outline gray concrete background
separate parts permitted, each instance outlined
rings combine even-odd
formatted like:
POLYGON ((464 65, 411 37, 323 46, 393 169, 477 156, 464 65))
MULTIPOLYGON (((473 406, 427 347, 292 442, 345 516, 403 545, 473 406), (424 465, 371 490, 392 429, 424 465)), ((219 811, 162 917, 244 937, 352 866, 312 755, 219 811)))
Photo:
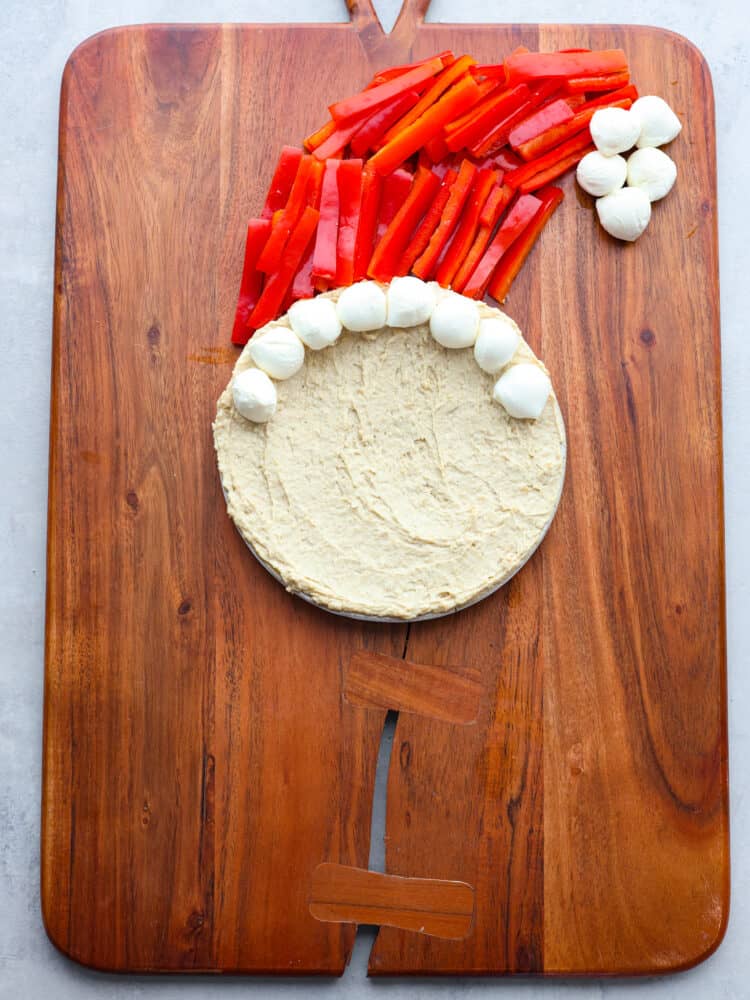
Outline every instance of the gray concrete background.
MULTIPOLYGON (((570 996, 649 997, 712 1000, 750 997, 745 960, 750 939, 750 852, 746 835, 750 824, 750 698, 748 609, 750 605, 750 467, 747 444, 750 431, 750 336, 747 329, 747 244, 750 233, 750 89, 748 9, 744 0, 632 0, 628 5, 608 0, 507 0, 503 4, 469 0, 433 0, 430 21, 629 22, 662 25, 687 35, 705 53, 713 73, 717 111, 724 402, 733 889, 732 913, 726 939, 716 955, 691 972, 658 980, 572 982, 437 980, 367 982, 364 972, 372 933, 361 931, 350 967, 338 981, 116 977, 88 972, 60 956, 46 938, 41 923, 38 898, 46 492, 56 150, 59 83, 66 57, 77 43, 95 31, 118 24, 155 21, 337 21, 346 17, 342 0, 5 0, 0 5, 0 312, 2 359, 0 366, 0 844, 0 999, 13 1000, 100 998, 111 1000, 237 997, 246 993, 281 1000, 294 997, 378 997, 389 1000, 405 997, 476 998, 513 993, 548 1000, 570 996)), ((386 30, 395 20, 399 0, 375 0, 386 30)))

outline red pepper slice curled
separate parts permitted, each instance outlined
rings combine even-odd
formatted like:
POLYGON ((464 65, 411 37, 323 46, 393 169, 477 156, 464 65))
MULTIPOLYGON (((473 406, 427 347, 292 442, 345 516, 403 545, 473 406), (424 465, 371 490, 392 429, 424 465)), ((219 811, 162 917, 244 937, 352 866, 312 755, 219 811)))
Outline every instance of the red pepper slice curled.
POLYGON ((297 147, 283 146, 272 180, 269 187, 261 215, 262 219, 270 219, 277 210, 283 209, 286 204, 304 152, 297 147))
POLYGON ((257 268, 257 262, 271 229, 271 219, 252 219, 248 224, 243 269, 237 306, 231 338, 233 344, 244 345, 252 335, 252 329, 248 324, 249 317, 256 305, 262 289, 263 275, 257 268))

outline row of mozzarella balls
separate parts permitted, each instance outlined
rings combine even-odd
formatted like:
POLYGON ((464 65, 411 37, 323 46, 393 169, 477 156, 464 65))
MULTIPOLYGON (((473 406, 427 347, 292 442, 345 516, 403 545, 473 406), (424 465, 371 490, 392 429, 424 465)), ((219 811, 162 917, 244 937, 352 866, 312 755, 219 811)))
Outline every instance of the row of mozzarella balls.
POLYGON ((577 169, 577 181, 583 189, 597 198, 596 207, 600 223, 609 234, 619 239, 633 242, 643 233, 651 218, 651 203, 667 195, 676 181, 677 170, 674 161, 658 147, 672 141, 681 131, 681 123, 667 103, 659 96, 645 96, 635 101, 630 109, 606 108, 597 110, 590 121, 590 132, 596 149, 582 158, 577 169), (620 154, 636 146, 636 150, 626 160, 620 154))
MULTIPOLYGON (((303 365, 305 347, 317 351, 335 343, 344 328, 355 333, 373 332, 385 327, 408 328, 427 323, 435 340, 444 347, 453 349, 473 347, 476 362, 486 373, 497 374, 509 364, 521 340, 514 323, 502 314, 492 318, 481 318, 477 302, 452 292, 444 292, 433 282, 427 283, 415 277, 406 276, 393 279, 386 293, 376 282, 364 281, 344 289, 335 304, 330 298, 320 297, 296 301, 289 309, 288 317, 291 328, 281 325, 270 326, 256 334, 246 348, 256 367, 237 372, 232 384, 233 401, 238 412, 248 420, 259 423, 269 420, 276 410, 277 394, 272 379, 286 379, 297 373, 303 365)), ((549 378, 536 364, 520 363, 505 371, 494 385, 493 396, 513 418, 536 419, 541 415, 551 390, 549 378)))

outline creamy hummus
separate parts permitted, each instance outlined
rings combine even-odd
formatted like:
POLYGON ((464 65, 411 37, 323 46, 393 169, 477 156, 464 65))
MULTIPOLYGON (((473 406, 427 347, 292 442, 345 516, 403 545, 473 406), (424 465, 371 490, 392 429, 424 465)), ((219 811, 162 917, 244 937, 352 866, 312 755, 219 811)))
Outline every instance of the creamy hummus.
MULTIPOLYGON (((406 620, 454 611, 490 593, 518 570, 540 542, 556 509, 564 476, 566 432, 554 394, 537 421, 512 419, 491 397, 496 376, 485 374, 476 363, 471 349, 447 350, 434 341, 426 325, 403 330, 386 328, 372 335, 344 332, 334 347, 308 352, 298 374, 278 384, 278 406, 272 421, 258 425, 245 420, 234 408, 230 383, 219 400, 213 435, 229 514, 255 555, 290 589, 335 612, 406 620)), ((539 361, 523 340, 510 364, 539 361)), ((253 365, 246 348, 237 362, 234 374, 253 365)), ((498 312, 480 303, 482 317, 498 312)))

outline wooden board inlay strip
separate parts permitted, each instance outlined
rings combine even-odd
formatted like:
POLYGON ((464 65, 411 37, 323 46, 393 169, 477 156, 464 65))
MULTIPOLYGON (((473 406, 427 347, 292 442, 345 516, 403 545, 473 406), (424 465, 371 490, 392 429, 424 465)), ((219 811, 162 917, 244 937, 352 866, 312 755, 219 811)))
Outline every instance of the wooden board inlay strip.
POLYGON ((315 918, 324 922, 346 922, 394 927, 443 938, 462 939, 468 935, 472 927, 474 908, 474 889, 465 882, 423 878, 408 878, 331 863, 322 863, 314 870, 310 903, 310 911, 315 918))
POLYGON ((392 656, 361 650, 352 655, 345 677, 344 694, 347 701, 360 706, 409 712, 462 725, 472 724, 476 721, 484 692, 480 672, 474 668, 420 664, 392 656))

